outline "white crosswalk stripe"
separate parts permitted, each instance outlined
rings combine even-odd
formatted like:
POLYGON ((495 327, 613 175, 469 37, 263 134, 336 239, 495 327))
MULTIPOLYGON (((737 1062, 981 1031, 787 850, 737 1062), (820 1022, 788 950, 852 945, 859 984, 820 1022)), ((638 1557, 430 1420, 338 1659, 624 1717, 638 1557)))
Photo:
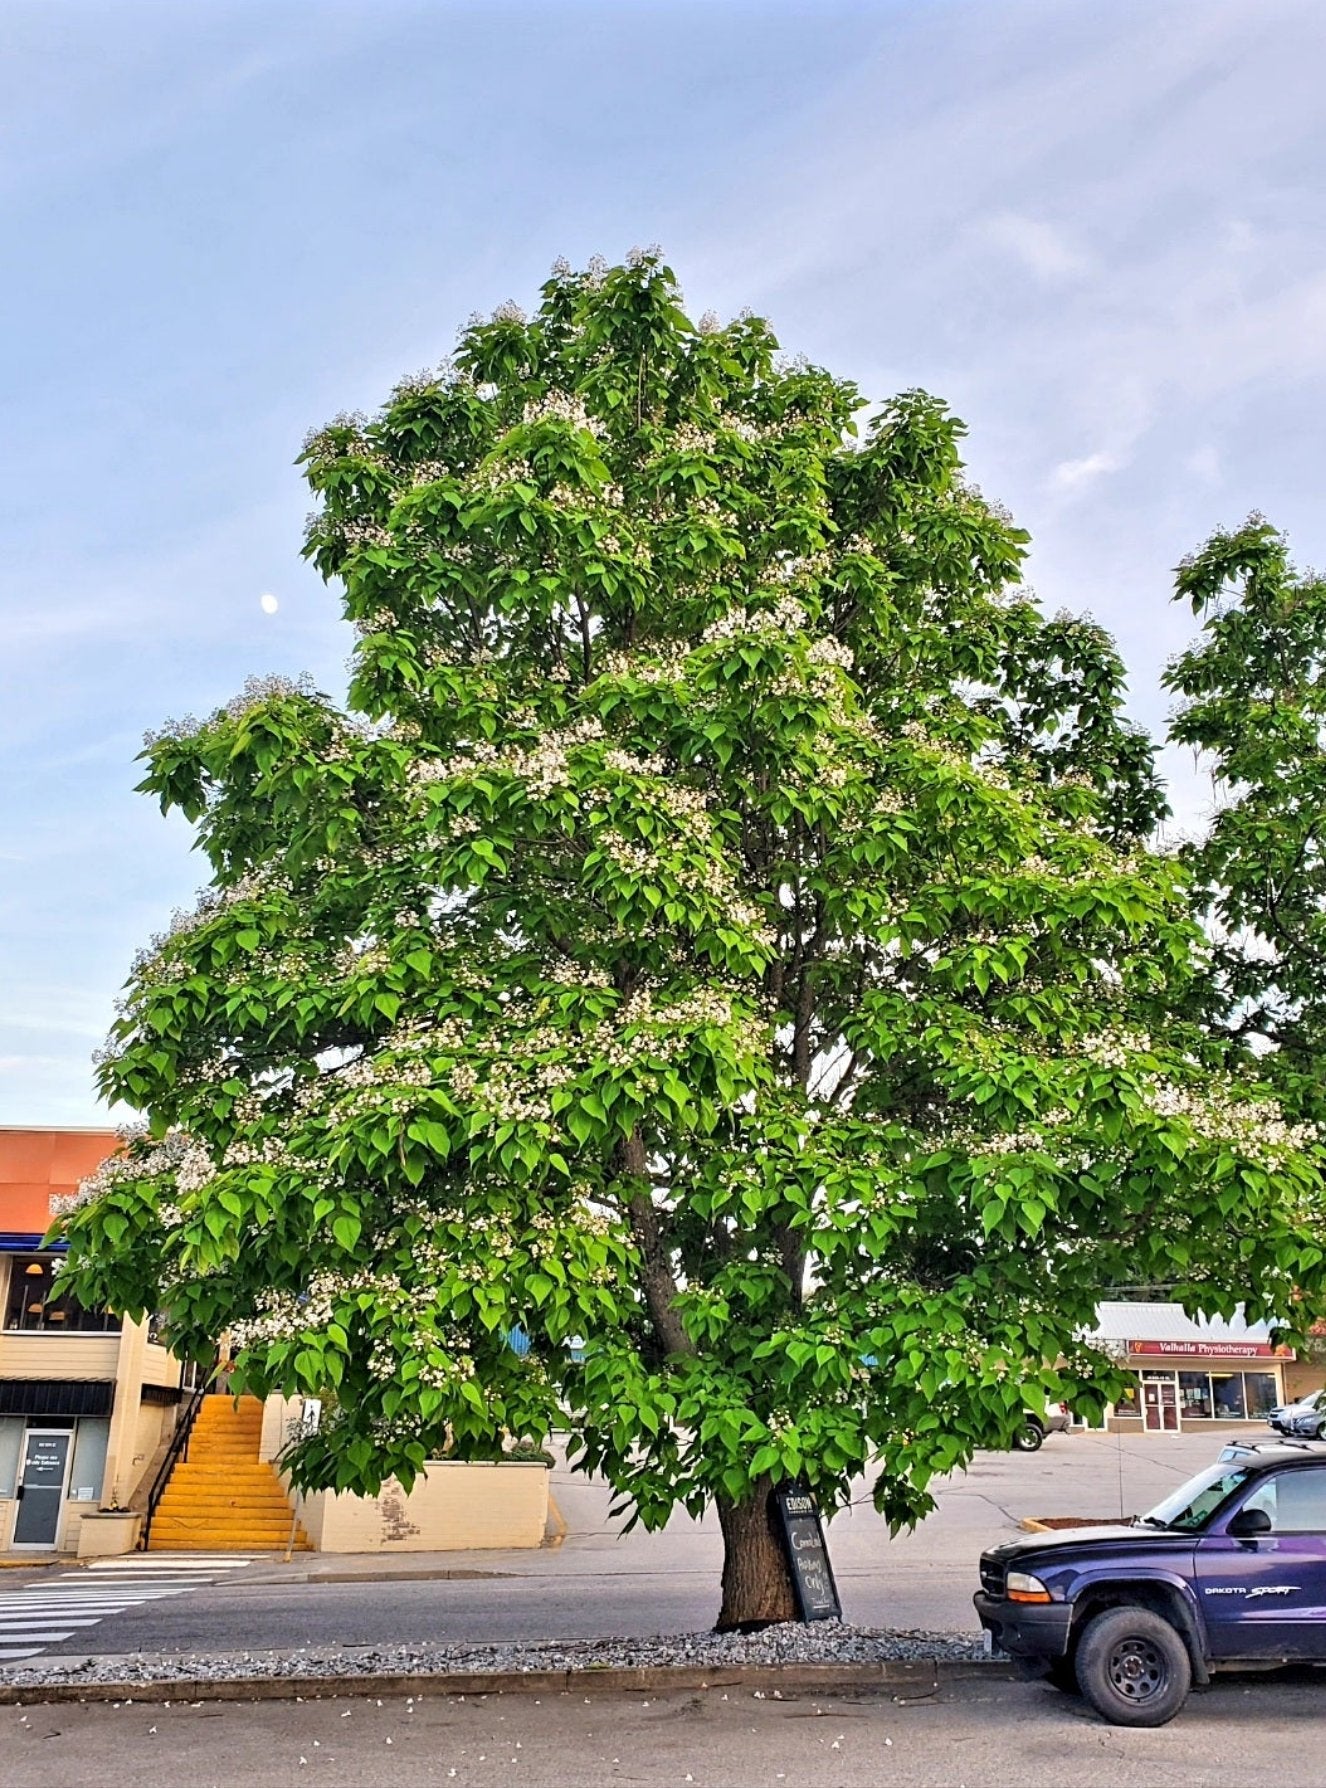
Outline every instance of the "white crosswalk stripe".
POLYGON ((180 1595, 200 1582, 217 1582, 213 1577, 186 1577, 183 1582, 163 1582, 160 1577, 121 1577, 115 1582, 90 1582, 86 1587, 63 1583, 58 1591, 54 1584, 32 1584, 31 1590, 12 1590, 6 1595, 0 1595, 0 1601, 21 1597, 26 1602, 36 1595, 45 1595, 47 1602, 59 1602, 64 1595, 69 1595, 80 1602, 113 1602, 118 1595, 180 1595))
POLYGON ((98 1561, 84 1571, 67 1571, 20 1589, 0 1592, 0 1666, 38 1656, 47 1647, 72 1638, 78 1631, 95 1626, 108 1616, 169 1599, 218 1582, 226 1573, 251 1563, 249 1556, 184 1555, 170 1559, 127 1558, 98 1561))

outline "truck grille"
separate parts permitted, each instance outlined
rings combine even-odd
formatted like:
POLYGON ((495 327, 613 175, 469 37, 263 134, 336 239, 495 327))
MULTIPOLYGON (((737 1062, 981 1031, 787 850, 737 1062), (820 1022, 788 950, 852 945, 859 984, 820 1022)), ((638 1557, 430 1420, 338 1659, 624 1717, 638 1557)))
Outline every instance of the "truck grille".
POLYGON ((989 1555, 983 1555, 980 1562, 980 1577, 982 1588, 987 1595, 997 1598, 1004 1597, 1007 1568, 1005 1564, 989 1555))

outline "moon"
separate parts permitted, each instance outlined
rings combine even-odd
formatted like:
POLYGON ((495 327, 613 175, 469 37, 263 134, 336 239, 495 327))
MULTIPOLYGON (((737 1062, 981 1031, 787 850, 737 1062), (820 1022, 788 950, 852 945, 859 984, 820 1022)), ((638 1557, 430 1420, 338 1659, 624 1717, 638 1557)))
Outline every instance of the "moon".
POLYGON ((275 614, 279 608, 278 598, 273 594, 269 592, 261 595, 259 599, 262 611, 269 615, 275 614))

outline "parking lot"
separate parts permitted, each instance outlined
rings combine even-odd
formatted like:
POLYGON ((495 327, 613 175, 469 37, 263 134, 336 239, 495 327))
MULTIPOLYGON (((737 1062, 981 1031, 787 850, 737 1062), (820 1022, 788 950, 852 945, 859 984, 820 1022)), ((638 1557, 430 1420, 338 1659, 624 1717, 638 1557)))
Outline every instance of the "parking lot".
MULTIPOLYGON (((936 1510, 915 1532, 892 1539, 870 1503, 868 1485, 857 1486, 855 1505, 836 1514, 829 1527, 830 1547, 846 1618, 858 1624, 915 1627, 976 1628, 971 1602, 980 1550, 1015 1532, 1024 1517, 1114 1518, 1144 1511, 1217 1456, 1229 1433, 1123 1436, 1077 1432, 1050 1436, 1037 1454, 981 1453, 967 1470, 935 1481, 936 1510)), ((604 1487, 557 1470, 552 1489, 569 1529, 559 1556, 508 1554, 516 1571, 568 1573, 591 1579, 601 1571, 712 1573, 716 1582, 722 1543, 714 1517, 698 1524, 681 1515, 660 1535, 616 1536, 604 1487)), ((1250 1431, 1253 1438, 1269 1438, 1265 1429, 1250 1431)))

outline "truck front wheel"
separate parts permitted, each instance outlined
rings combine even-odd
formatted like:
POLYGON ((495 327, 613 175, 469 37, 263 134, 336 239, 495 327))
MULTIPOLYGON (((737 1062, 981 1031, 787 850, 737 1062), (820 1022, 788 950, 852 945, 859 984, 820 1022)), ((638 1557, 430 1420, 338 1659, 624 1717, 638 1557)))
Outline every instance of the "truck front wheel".
POLYGON ((1033 1418, 1027 1417, 1015 1434, 1012 1443, 1013 1449, 1022 1452, 1036 1452, 1041 1446, 1044 1439, 1044 1428, 1033 1418))
POLYGON ((1117 1725, 1155 1728, 1173 1719, 1185 1702, 1191 1685, 1191 1664, 1183 1638, 1168 1621, 1147 1609, 1136 1605, 1111 1608, 1093 1619, 1083 1633, 1076 1654, 1076 1679, 1085 1698, 1105 1720, 1117 1725))

